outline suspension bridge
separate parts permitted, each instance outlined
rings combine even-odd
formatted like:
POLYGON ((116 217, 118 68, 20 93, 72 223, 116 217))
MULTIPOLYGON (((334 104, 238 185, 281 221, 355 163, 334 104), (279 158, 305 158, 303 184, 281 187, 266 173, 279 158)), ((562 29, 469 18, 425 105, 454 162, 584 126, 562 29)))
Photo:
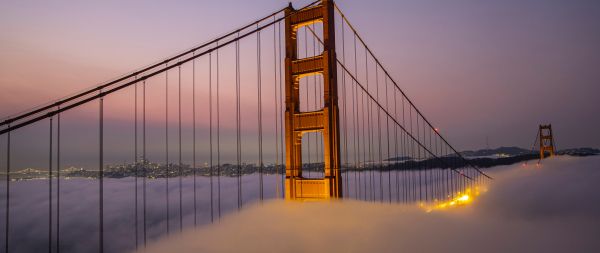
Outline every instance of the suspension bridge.
POLYGON ((297 9, 290 5, 215 39, 100 85, 3 119, 0 128, 4 174, 4 252, 11 252, 25 249, 50 252, 73 251, 71 235, 79 233, 78 224, 69 221, 77 205, 94 211, 85 214, 94 233, 83 240, 100 252, 131 250, 146 246, 149 241, 183 229, 217 221, 226 213, 254 202, 275 198, 301 201, 344 198, 387 203, 418 203, 422 205, 442 205, 466 198, 491 178, 462 156, 408 97, 337 5, 332 0, 322 0, 297 9), (32 173, 27 162, 41 160, 45 165, 34 171, 43 179, 47 211, 31 225, 45 230, 44 235, 24 233, 28 228, 20 217, 28 215, 15 210, 28 203, 33 205, 19 180, 23 174, 32 173), (76 184, 95 193, 84 201, 69 199, 65 192, 73 178, 88 178, 76 184), (26 148, 32 144, 32 131, 37 145, 43 145, 44 155, 33 154, 26 148), (125 245, 114 246, 115 229, 131 240, 125 245), (92 149, 85 156, 92 163, 78 162, 79 149, 92 149), (115 204, 117 197, 128 194, 127 207, 115 204), (85 124, 76 120, 73 114, 78 111, 87 115, 85 124), (106 219, 115 219, 115 211, 122 215, 118 228, 106 219), (22 245, 33 240, 37 245, 22 245), (82 138, 85 145, 75 141, 82 138))

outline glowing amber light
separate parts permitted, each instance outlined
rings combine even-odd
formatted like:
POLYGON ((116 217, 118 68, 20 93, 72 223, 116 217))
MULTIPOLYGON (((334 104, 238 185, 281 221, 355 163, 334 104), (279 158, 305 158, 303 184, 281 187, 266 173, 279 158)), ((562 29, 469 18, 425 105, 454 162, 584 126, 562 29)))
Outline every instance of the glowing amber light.
POLYGON ((425 212, 430 212, 434 210, 441 210, 453 207, 465 205, 470 203, 473 201, 474 197, 479 195, 481 190, 477 186, 474 191, 469 188, 463 193, 458 192, 457 196, 450 200, 443 202, 439 202, 436 200, 433 204, 429 205, 422 203, 418 205, 423 208, 427 211, 425 212))

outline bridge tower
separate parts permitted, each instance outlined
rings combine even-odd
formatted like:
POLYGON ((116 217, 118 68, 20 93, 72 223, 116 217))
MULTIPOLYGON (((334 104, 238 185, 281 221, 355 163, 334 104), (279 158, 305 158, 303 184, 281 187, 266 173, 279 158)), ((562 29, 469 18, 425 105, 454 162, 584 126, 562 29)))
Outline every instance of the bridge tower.
POLYGON ((550 157, 555 155, 555 150, 554 141, 553 137, 551 124, 547 125, 539 125, 540 157, 542 160, 545 156, 545 152, 549 150, 550 156, 550 157))
POLYGON ((291 5, 285 10, 285 40, 286 44, 285 75, 286 110, 285 115, 286 161, 286 199, 322 199, 337 198, 342 196, 341 187, 339 136, 339 125, 337 87, 337 78, 335 44, 334 5, 332 0, 324 0, 318 5, 300 10, 294 10, 291 5), (302 135, 311 132, 321 132, 323 137, 324 161, 324 177, 319 179, 311 179, 302 177, 302 135), (324 84, 323 90, 324 106, 321 110, 309 112, 300 112, 300 79, 313 75, 322 75, 324 84), (298 45, 297 34, 299 28, 318 22, 322 22, 324 48, 321 55, 299 59, 297 52, 298 45))

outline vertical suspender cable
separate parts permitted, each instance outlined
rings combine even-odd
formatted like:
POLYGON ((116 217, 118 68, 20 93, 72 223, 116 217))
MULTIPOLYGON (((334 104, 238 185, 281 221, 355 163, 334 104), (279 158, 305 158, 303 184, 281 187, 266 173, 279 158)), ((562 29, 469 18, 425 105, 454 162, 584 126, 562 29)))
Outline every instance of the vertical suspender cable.
MULTIPOLYGON (((434 172, 431 172, 433 183, 432 187, 433 191, 432 196, 432 200, 434 200, 438 199, 439 195, 439 184, 438 186, 439 179, 438 170, 435 170, 435 174, 432 173, 434 172)), ((439 155, 437 152, 437 138, 436 138, 433 145, 429 144, 432 146, 430 147, 434 147, 434 155, 439 157, 439 155)), ((432 133, 433 129, 429 129, 430 139, 430 144, 432 140, 432 133)), ((436 164, 432 164, 432 170, 437 166, 436 164)))
MULTIPOLYGON (((422 174, 421 167, 422 163, 421 158, 422 160, 421 153, 421 147, 419 144, 418 149, 418 169, 417 167, 418 172, 419 186, 418 184, 419 190, 419 202, 422 202, 422 174)), ((420 139, 420 132, 419 119, 419 115, 418 113, 414 116, 416 116, 416 122, 417 138, 417 142, 421 142, 420 139)))
MULTIPOLYGON (((378 135, 378 154, 379 162, 378 160, 379 165, 378 166, 379 176, 380 198, 381 203, 383 200, 383 185, 382 180, 383 182, 382 171, 382 153, 381 155, 382 150, 381 143, 382 145, 381 134, 381 130, 380 113, 380 109, 381 108, 377 107, 377 121, 378 131, 377 129, 378 135)), ((378 67, 379 66, 375 65, 375 75, 376 83, 375 81, 376 89, 376 98, 378 102, 380 100, 379 95, 379 88, 378 71, 378 67)))
MULTIPOLYGON (((10 206, 10 153, 11 141, 11 134, 10 130, 7 134, 7 147, 6 154, 7 158, 6 163, 6 188, 5 221, 5 252, 8 253, 9 251, 9 222, 10 214, 9 216, 10 206)), ((8 127, 6 128, 10 128, 10 124, 6 126, 8 127)))
MULTIPOLYGON (((439 197, 437 197, 441 200, 445 198, 445 194, 444 175, 445 174, 442 165, 440 165, 438 169, 439 169, 439 175, 438 180, 440 181, 440 185, 438 186, 439 190, 439 197)), ((436 134, 436 141, 439 148, 439 153, 442 160, 441 159, 442 163, 444 161, 443 159, 442 144, 443 146, 441 139, 436 134)))
POLYGON ((48 238, 48 252, 51 253, 52 251, 52 175, 53 177, 52 169, 52 165, 53 161, 52 161, 53 139, 53 117, 51 116, 49 120, 50 125, 49 126, 49 163, 48 172, 49 194, 49 203, 48 207, 49 213, 48 219, 49 217, 48 238))
MULTIPOLYGON (((134 199, 134 211, 135 243, 136 251, 138 248, 138 240, 139 242, 138 235, 138 175, 138 138, 137 140, 138 134, 138 124, 137 126, 138 118, 137 114, 138 112, 137 108, 138 102, 138 88, 137 82, 134 86, 134 175, 134 186, 135 184, 134 191, 135 196, 134 199)), ((137 80, 137 75, 136 78, 137 80)))
MULTIPOLYGON (((282 41, 281 30, 282 22, 279 22, 278 36, 279 40, 279 60, 278 64, 279 68, 279 105, 280 123, 279 121, 280 130, 279 132, 281 136, 279 137, 281 150, 280 157, 282 164, 284 164, 284 157, 285 153, 284 144, 284 133, 283 124, 284 124, 283 120, 284 116, 283 103, 283 76, 282 62, 284 61, 284 57, 282 51, 283 44, 282 41)), ((281 178, 281 185, 282 193, 281 197, 284 198, 284 191, 283 191, 285 183, 285 172, 283 169, 286 167, 282 165, 281 178)))
POLYGON ((145 78, 142 84, 142 97, 143 95, 142 114, 143 121, 142 124, 142 142, 143 148, 142 152, 143 178, 143 231, 143 237, 144 247, 148 246, 147 245, 147 215, 146 211, 147 201, 146 203, 147 197, 146 190, 147 168, 146 145, 146 84, 145 78))
MULTIPOLYGON (((359 79, 358 66, 357 52, 356 43, 356 33, 354 33, 354 63, 356 78, 359 79)), ((363 174, 366 162, 366 148, 364 147, 362 149, 363 156, 361 172, 359 174, 359 185, 361 180, 361 174, 363 174)), ((360 106, 362 107, 358 111, 358 103, 357 106, 357 120, 359 117, 359 112, 360 110, 362 116, 364 117, 364 94, 361 90, 361 100, 360 106)), ((365 135, 365 121, 361 119, 361 124, 357 124, 357 126, 362 125, 361 130, 362 134, 358 134, 362 135, 363 145, 366 146, 365 144, 366 140, 365 135)), ((366 181, 364 183, 364 199, 366 200, 367 189, 366 186, 366 181)), ((358 82, 355 85, 357 91, 356 93, 358 101, 358 82)), ((358 141, 359 153, 360 151, 360 135, 358 141)), ((365 181, 366 179, 366 175, 362 175, 365 177, 365 181)), ((359 194, 361 189, 359 187, 359 194)), ((360 164, 360 158, 359 161, 360 164)))
POLYGON ((263 181, 263 158, 262 147, 263 149, 262 140, 262 98, 261 75, 261 39, 260 30, 257 33, 257 75, 258 97, 258 103, 257 107, 258 111, 258 135, 259 171, 259 195, 261 202, 264 196, 263 181))
MULTIPOLYGON (((194 202, 193 200, 194 210, 194 225, 196 228, 197 224, 197 178, 196 149, 196 95, 195 72, 195 64, 196 60, 192 60, 192 136, 193 142, 192 149, 192 153, 193 185, 193 194, 194 202)), ((195 52, 193 52, 192 55, 195 56, 195 52)), ((212 211, 212 206, 211 207, 211 213, 212 211)), ((211 189, 212 191, 212 184, 211 189)), ((211 196, 212 199, 212 193, 211 196)), ((212 181, 212 176, 211 179, 212 181)), ((212 200, 211 203, 212 204, 212 200)))
MULTIPOLYGON (((447 199, 450 197, 450 193, 449 174, 449 167, 448 169, 446 165, 444 166, 445 168, 445 187, 444 198, 447 199)), ((442 149, 443 159, 447 160, 446 145, 443 145, 442 149)), ((447 164, 446 162, 445 164, 447 164)))
POLYGON ((102 97, 100 98, 99 119, 99 196, 99 231, 99 252, 104 252, 104 212, 103 208, 104 194, 103 184, 104 170, 104 166, 103 162, 104 158, 104 142, 103 138, 104 132, 103 114, 103 110, 104 98, 102 97))
POLYGON ((422 143, 423 155, 422 165, 424 177, 423 183, 425 187, 425 202, 429 201, 428 200, 428 177, 427 175, 428 171, 427 162, 428 156, 425 150, 426 149, 425 145, 427 145, 424 120, 422 120, 422 130, 423 138, 421 142, 422 143))
MULTIPOLYGON (((352 94, 353 102, 352 106, 353 122, 353 134, 354 154, 354 158, 355 162, 354 164, 355 198, 359 200, 361 192, 360 189, 360 172, 356 173, 359 167, 360 159, 360 137, 358 129, 359 125, 358 120, 358 92, 356 86, 354 83, 354 79, 351 80, 352 86, 352 94), (356 177, 358 173, 358 178, 356 177)), ((355 74, 358 75, 356 72, 356 40, 354 36, 354 60, 355 74)))
MULTIPOLYGON (((389 162, 390 154, 390 143, 389 138, 390 140, 389 125, 389 117, 390 116, 386 117, 386 130, 387 150, 387 154, 388 160, 389 162)), ((391 190, 392 186, 391 185, 391 172, 389 164, 386 167, 388 171, 388 195, 389 203, 391 203, 392 199, 391 190)), ((389 110, 388 91, 387 77, 384 77, 385 92, 386 98, 386 106, 387 110, 389 110)))
POLYGON ((209 167, 210 177, 210 203, 211 223, 214 222, 214 213, 213 202, 214 204, 213 198, 214 194, 213 193, 213 139, 213 121, 212 123, 213 115, 213 107, 212 109, 213 104, 212 99, 213 95, 212 88, 212 53, 209 53, 209 66, 208 70, 209 84, 209 148, 209 163, 210 169, 209 167))
POLYGON ((350 90, 351 88, 352 104, 352 112, 353 142, 354 174, 355 198, 358 199, 360 194, 359 189, 359 182, 357 178, 357 171, 359 167, 358 165, 359 153, 360 152, 357 148, 357 143, 359 140, 359 136, 357 136, 357 130, 358 120, 357 116, 359 111, 354 107, 357 105, 357 101, 355 93, 356 87, 355 89, 354 80, 351 80, 351 85, 350 90))
MULTIPOLYGON (((414 164, 418 161, 414 158, 416 158, 415 145, 415 139, 411 138, 410 142, 411 150, 411 158, 414 162, 413 164, 413 168, 411 168, 411 176, 410 176, 412 196, 412 200, 416 200, 417 199, 417 195, 415 179, 415 173, 413 172, 415 168, 414 164)), ((410 134, 414 136, 413 129, 412 107, 413 106, 409 106, 410 122, 410 134)))
POLYGON ((368 62, 368 56, 365 49, 365 60, 366 88, 365 92, 367 96, 366 101, 367 119, 368 149, 368 161, 371 163, 369 167, 369 190, 370 192, 369 197, 371 201, 375 200, 374 182, 373 165, 374 167, 373 160, 373 156, 372 149, 373 139, 372 132, 373 134, 372 123, 372 115, 370 104, 371 106, 371 101, 368 96, 369 92, 369 85, 368 62))
MULTIPOLYGON (((238 65, 238 107, 238 151, 238 174, 239 194, 239 198, 240 204, 239 202, 240 209, 242 206, 243 199, 242 182, 242 169, 241 165, 242 161, 242 151, 241 147, 242 147, 241 124, 241 70, 241 66, 240 55, 241 57, 240 49, 240 45, 239 40, 237 45, 238 49, 238 59, 237 57, 238 65)), ((239 38, 239 33, 238 36, 239 38)))
POLYGON ((408 201, 410 193, 410 177, 411 173, 409 171, 412 161, 411 149, 409 140, 407 138, 407 133, 408 133, 406 129, 408 129, 406 122, 406 113, 405 109, 404 96, 401 96, 402 100, 402 106, 403 128, 401 132, 400 131, 401 135, 403 155, 405 157, 403 165, 403 192, 403 200, 406 204, 408 201))
MULTIPOLYGON (((424 165, 425 169, 424 173, 425 175, 425 181, 426 201, 428 201, 431 196, 431 194, 429 194, 429 186, 431 181, 431 177, 428 177, 428 173, 432 172, 431 171, 429 167, 430 159, 430 155, 424 151, 424 155, 425 163, 424 165)), ((427 128, 424 123, 423 126, 423 139, 424 145, 427 145, 427 137, 426 132, 427 128)), ((429 145, 427 149, 431 150, 431 145, 429 145)))
MULTIPOLYGON (((218 203, 217 208, 219 221, 221 217, 221 197, 220 176, 221 178, 220 169, 220 112, 219 89, 219 49, 217 48, 216 51, 216 92, 217 96, 216 100, 217 124, 217 199, 218 203)), ((216 44, 218 48, 218 40, 216 44)))
MULTIPOLYGON (((274 80, 274 102, 275 134, 275 163, 274 167, 275 171, 275 175, 278 175, 279 171, 279 142, 278 137, 279 139, 278 126, 278 112, 277 89, 277 76, 278 72, 277 63, 277 51, 276 36, 278 27, 274 22, 273 27, 273 46, 274 80)), ((276 192, 275 197, 277 198, 280 193, 280 185, 276 178, 275 184, 276 188, 276 192)), ((275 22, 276 18, 274 15, 273 19, 275 22)))
MULTIPOLYGON (((403 160, 394 160, 395 175, 396 183, 396 201, 399 202, 400 198, 399 175, 399 172, 397 166, 396 166, 398 162, 403 160)), ((395 124, 394 127, 394 148, 395 158, 397 159, 402 158, 399 157, 398 148, 398 135, 397 137, 398 128, 395 124)), ((400 118, 399 117, 397 113, 397 93, 394 89, 394 100, 393 98, 394 104, 394 114, 396 118, 400 118)), ((387 83, 386 86, 387 88, 387 83)))
MULTIPOLYGON (((451 181, 452 189, 451 187, 452 194, 452 198, 456 197, 455 196, 456 191, 456 187, 454 177, 455 179, 455 174, 451 174, 451 181)), ((451 158, 451 162, 450 164, 451 168, 454 168, 454 155, 448 158, 451 158)))
POLYGON ((182 167, 183 166, 182 161, 182 133, 181 110, 181 64, 178 67, 178 93, 179 91, 178 98, 178 122, 179 152, 179 162, 178 166, 179 182, 179 221, 180 233, 183 229, 183 224, 182 219, 183 215, 182 204, 182 167))
MULTIPOLYGON (((241 138, 240 137, 240 64, 239 57, 240 59, 239 44, 239 40, 236 40, 235 45, 235 49, 236 81, 236 135, 237 139, 236 143, 237 153, 237 191, 238 211, 241 207, 241 174, 241 163, 240 158, 241 158, 240 154, 241 150, 240 145, 241 138)), ((237 36, 239 39, 239 32, 237 36)))
MULTIPOLYGON (((407 134, 408 136, 408 131, 405 135, 406 141, 406 145, 410 147, 410 161, 412 161, 408 167, 409 167, 410 171, 407 172, 408 176, 407 174, 408 183, 407 187, 409 187, 409 195, 410 195, 408 199, 411 200, 415 199, 416 196, 414 190, 414 174, 415 176, 414 169, 415 156, 414 149, 414 139, 406 137, 407 134)), ((410 130, 410 134, 414 133, 413 132, 412 110, 412 109, 409 105, 409 112, 408 114, 409 118, 410 130)))
MULTIPOLYGON (((61 119, 60 112, 57 116, 57 145, 56 149, 57 155, 56 154, 57 160, 56 164, 57 172, 57 199, 56 203, 57 207, 56 222, 57 227, 56 228, 56 253, 60 252, 60 175, 60 146, 61 148, 60 142, 61 134, 60 136, 61 128, 61 119)), ((57 108, 60 109, 60 107, 57 108)))
MULTIPOLYGON (((166 172, 165 179, 166 185, 165 189, 166 213, 166 226, 167 234, 171 233, 170 232, 170 225, 169 194, 169 179, 170 175, 169 154, 169 150, 168 127, 168 73, 168 69, 165 73, 165 160, 166 172)), ((168 63, 164 64, 168 66, 168 63)))
MULTIPOLYGON (((236 77, 235 81, 236 87, 235 86, 236 96, 236 124, 237 146, 237 169, 238 197, 238 209, 242 208, 241 202, 242 204, 242 180, 241 182, 242 163, 240 153, 241 152, 240 143, 241 138, 240 135, 240 101, 240 42, 236 40, 235 47, 235 55, 236 77)), ((240 36, 238 32, 238 38, 240 36)))
MULTIPOLYGON (((344 145, 345 159, 344 163, 345 169, 345 185, 345 191, 347 195, 349 190, 348 155, 348 133, 347 135, 348 129, 347 106, 347 102, 346 79, 346 75, 344 72, 342 79, 342 91, 343 95, 341 96, 343 100, 343 106, 344 128, 344 145)), ((344 22, 341 22, 342 49, 342 61, 345 65, 345 51, 344 26, 344 22)))

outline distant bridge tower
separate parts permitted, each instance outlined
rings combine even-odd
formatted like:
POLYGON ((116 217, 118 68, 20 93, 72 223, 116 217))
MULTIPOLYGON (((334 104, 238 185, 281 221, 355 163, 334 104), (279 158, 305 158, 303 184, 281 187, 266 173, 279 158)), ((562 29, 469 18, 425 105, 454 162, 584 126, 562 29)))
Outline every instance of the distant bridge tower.
POLYGON ((332 0, 323 0, 320 5, 297 11, 291 6, 285 11, 285 37, 286 43, 285 76, 286 109, 285 116, 286 160, 286 199, 320 199, 337 198, 342 196, 341 187, 339 137, 339 125, 337 87, 337 79, 335 46, 334 5, 332 0), (302 177, 302 135, 310 132, 321 132, 324 140, 324 177, 319 179, 310 179, 302 177), (300 112, 300 79, 312 75, 322 75, 324 83, 324 107, 320 110, 309 112, 300 112), (299 59, 297 53, 298 44, 297 33, 300 27, 309 25, 322 21, 324 49, 321 55, 299 59))
POLYGON ((542 159, 545 157, 545 153, 547 150, 550 154, 550 157, 555 155, 555 150, 554 141, 553 137, 551 124, 547 125, 539 125, 539 130, 540 152, 540 159, 542 159))

